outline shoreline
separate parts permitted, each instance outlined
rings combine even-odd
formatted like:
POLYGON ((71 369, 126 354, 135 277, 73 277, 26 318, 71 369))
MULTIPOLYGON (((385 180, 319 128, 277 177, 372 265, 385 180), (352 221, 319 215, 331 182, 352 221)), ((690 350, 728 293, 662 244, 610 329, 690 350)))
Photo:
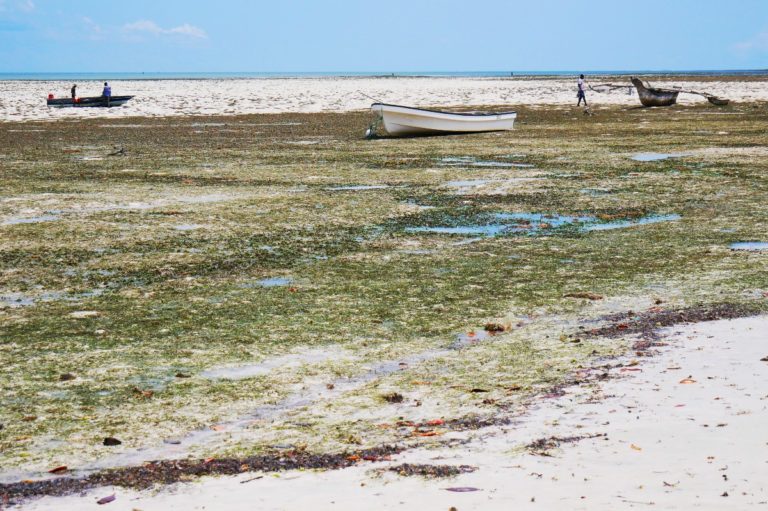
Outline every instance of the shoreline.
POLYGON ((351 456, 328 472, 287 472, 277 478, 262 478, 270 472, 253 472, 187 482, 145 492, 107 486, 93 488, 82 496, 47 497, 28 502, 28 509, 96 508, 95 500, 111 493, 119 496, 114 509, 202 509, 215 503, 230 509, 245 509, 254 504, 252 492, 257 489, 260 510, 332 505, 336 509, 359 509, 360 497, 377 506, 407 505, 411 508, 437 502, 460 509, 506 509, 513 503, 520 506, 560 505, 575 509, 613 509, 621 505, 691 505, 710 510, 739 501, 743 507, 766 503, 768 487, 752 477, 761 462, 743 455, 759 446, 759 426, 766 420, 765 398, 753 391, 762 386, 740 387, 758 375, 768 384, 768 364, 759 357, 768 354, 768 341, 759 333, 768 328, 768 315, 667 326, 652 351, 642 357, 632 354, 611 362, 609 370, 595 368, 579 370, 583 380, 551 396, 538 396, 508 425, 486 427, 470 435, 456 433, 449 439, 462 448, 433 446, 370 454, 351 456), (709 410, 713 398, 720 402, 721 415, 709 410), (464 489, 459 493, 445 492, 446 487, 464 489), (728 435, 735 427, 740 433, 736 439, 728 435), (631 412, 631 417, 616 413, 622 408, 631 412), (608 377, 595 374, 604 370, 608 377))
MULTIPOLYGON (((380 445, 357 452, 326 453, 288 452, 238 459, 213 459, 209 460, 152 458, 137 466, 121 465, 99 470, 79 470, 84 476, 77 478, 50 476, 41 479, 30 473, 23 476, 25 481, 34 479, 34 483, 7 482, 0 485, 0 496, 3 488, 11 498, 53 495, 65 496, 110 484, 143 489, 158 483, 166 486, 193 476, 219 475, 300 469, 324 469, 337 470, 354 466, 357 460, 376 461, 400 454, 404 457, 426 447, 418 444, 380 445)), ((516 405, 527 409, 535 404, 581 391, 609 378, 616 379, 624 372, 636 370, 626 368, 637 365, 637 360, 627 366, 627 359, 655 357, 659 347, 665 346, 663 336, 670 329, 720 321, 768 317, 758 315, 762 310, 759 304, 739 306, 725 303, 720 305, 682 310, 653 310, 635 315, 617 314, 604 317, 604 325, 588 332, 570 334, 572 338, 584 334, 596 338, 630 337, 636 339, 628 354, 594 361, 591 367, 577 369, 561 383, 526 398, 524 404, 516 405)), ((485 432, 518 424, 527 414, 500 410, 492 416, 440 421, 440 428, 455 436, 444 443, 451 444, 462 432, 477 431, 480 436, 485 432)), ((562 438, 571 438, 578 442, 575 431, 561 434, 562 438)), ((426 422, 415 427, 419 429, 435 429, 426 422)))

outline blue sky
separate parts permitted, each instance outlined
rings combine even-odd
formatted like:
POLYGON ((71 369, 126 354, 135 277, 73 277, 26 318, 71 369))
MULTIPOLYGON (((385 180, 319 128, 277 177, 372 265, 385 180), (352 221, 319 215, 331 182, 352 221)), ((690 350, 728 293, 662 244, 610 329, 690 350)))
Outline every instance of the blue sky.
POLYGON ((768 68, 768 0, 648 0, 656 8, 644 10, 636 0, 389 0, 376 2, 368 0, 220 0, 216 1, 140 0, 113 3, 103 0, 0 0, 0 72, 231 72, 438 71, 740 69, 768 68))

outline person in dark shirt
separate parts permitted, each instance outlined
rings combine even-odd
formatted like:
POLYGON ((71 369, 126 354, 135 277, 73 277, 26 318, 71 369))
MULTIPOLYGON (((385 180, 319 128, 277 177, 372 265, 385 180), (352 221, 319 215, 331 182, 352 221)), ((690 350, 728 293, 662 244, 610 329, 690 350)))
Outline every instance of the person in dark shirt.
POLYGON ((74 84, 71 89, 71 97, 73 100, 76 99, 77 95, 76 92, 77 86, 78 85, 74 84))

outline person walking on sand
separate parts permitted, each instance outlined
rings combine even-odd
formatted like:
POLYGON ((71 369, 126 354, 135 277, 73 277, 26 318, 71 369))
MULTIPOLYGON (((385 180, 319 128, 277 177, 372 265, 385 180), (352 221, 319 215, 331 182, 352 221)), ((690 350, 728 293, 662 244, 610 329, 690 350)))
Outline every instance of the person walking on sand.
POLYGON ((580 106, 582 99, 584 102, 584 106, 587 107, 587 102, 585 94, 586 85, 585 78, 582 73, 579 78, 577 83, 578 87, 577 97, 578 99, 577 106, 580 106))
POLYGON ((77 85, 75 84, 74 83, 71 89, 71 97, 74 101, 75 100, 77 96, 76 93, 77 85))

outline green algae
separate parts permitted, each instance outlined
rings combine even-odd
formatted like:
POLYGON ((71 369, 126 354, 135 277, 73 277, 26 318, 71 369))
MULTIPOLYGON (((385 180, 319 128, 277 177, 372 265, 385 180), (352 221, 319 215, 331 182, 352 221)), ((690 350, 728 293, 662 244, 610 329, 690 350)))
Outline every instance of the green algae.
POLYGON ((206 138, 194 134, 193 120, 168 127, 149 122, 146 130, 106 130, 91 120, 56 126, 62 137, 0 131, 3 153, 0 218, 57 213, 57 221, 0 226, 0 293, 85 295, 75 301, 57 300, 0 310, 0 463, 32 471, 62 464, 75 466, 113 455, 100 444, 105 435, 119 437, 127 450, 162 444, 162 440, 238 419, 259 406, 279 403, 308 383, 327 384, 365 374, 367 366, 449 346, 457 334, 480 329, 488 320, 508 323, 513 330, 485 342, 376 378, 329 400, 291 408, 271 423, 256 420, 239 437, 191 449, 204 456, 227 452, 263 452, 278 444, 308 445, 316 450, 342 450, 352 445, 436 441, 376 425, 395 423, 399 417, 434 419, 498 413, 563 380, 576 366, 626 350, 625 340, 560 342, 560 336, 607 312, 649 306, 657 299, 672 305, 763 299, 768 261, 764 254, 731 252, 729 243, 761 238, 768 230, 765 110, 736 105, 742 116, 707 116, 707 107, 682 107, 687 119, 677 120, 667 111, 596 110, 594 118, 564 117, 560 111, 518 109, 527 123, 512 133, 367 142, 360 137, 367 115, 355 113, 253 117, 257 123, 276 121, 301 125, 249 126, 237 118, 215 119, 238 127, 235 132, 206 128, 206 138), (405 231, 408 225, 466 221, 501 211, 630 220, 649 213, 681 215, 679 221, 598 232, 564 229, 532 236, 485 239, 471 243, 405 231), (307 366, 301 365, 238 381, 211 381, 198 376, 208 368, 256 362, 304 348, 347 348, 355 358, 307 366), (536 168, 437 166, 440 159, 459 154, 483 161, 501 161, 513 151, 536 168), (501 192, 484 189, 457 195, 442 185, 449 181, 507 179, 536 176, 501 192), (629 155, 650 151, 688 154, 673 161, 634 163, 629 155), (577 289, 606 296, 605 305, 562 298, 577 289), (401 392, 410 407, 399 408, 378 399, 383 392, 401 392), (83 162, 76 156, 108 154, 116 143, 125 148, 125 155, 83 162), (292 279, 289 286, 262 288, 247 283, 278 277, 292 279), (289 143, 317 136, 333 136, 333 142, 307 146, 289 143), (729 133, 716 139, 697 136, 689 127, 695 122, 697 129, 729 133), (640 118, 653 122, 654 131, 636 129, 640 118), (611 190, 608 194, 584 195, 583 188, 611 190), (351 186, 378 187, 340 192, 327 189, 351 186), (184 223, 201 227, 188 232, 173 228, 184 223), (78 311, 96 311, 92 317, 72 317, 78 311), (65 372, 77 375, 74 381, 60 381, 65 372))

